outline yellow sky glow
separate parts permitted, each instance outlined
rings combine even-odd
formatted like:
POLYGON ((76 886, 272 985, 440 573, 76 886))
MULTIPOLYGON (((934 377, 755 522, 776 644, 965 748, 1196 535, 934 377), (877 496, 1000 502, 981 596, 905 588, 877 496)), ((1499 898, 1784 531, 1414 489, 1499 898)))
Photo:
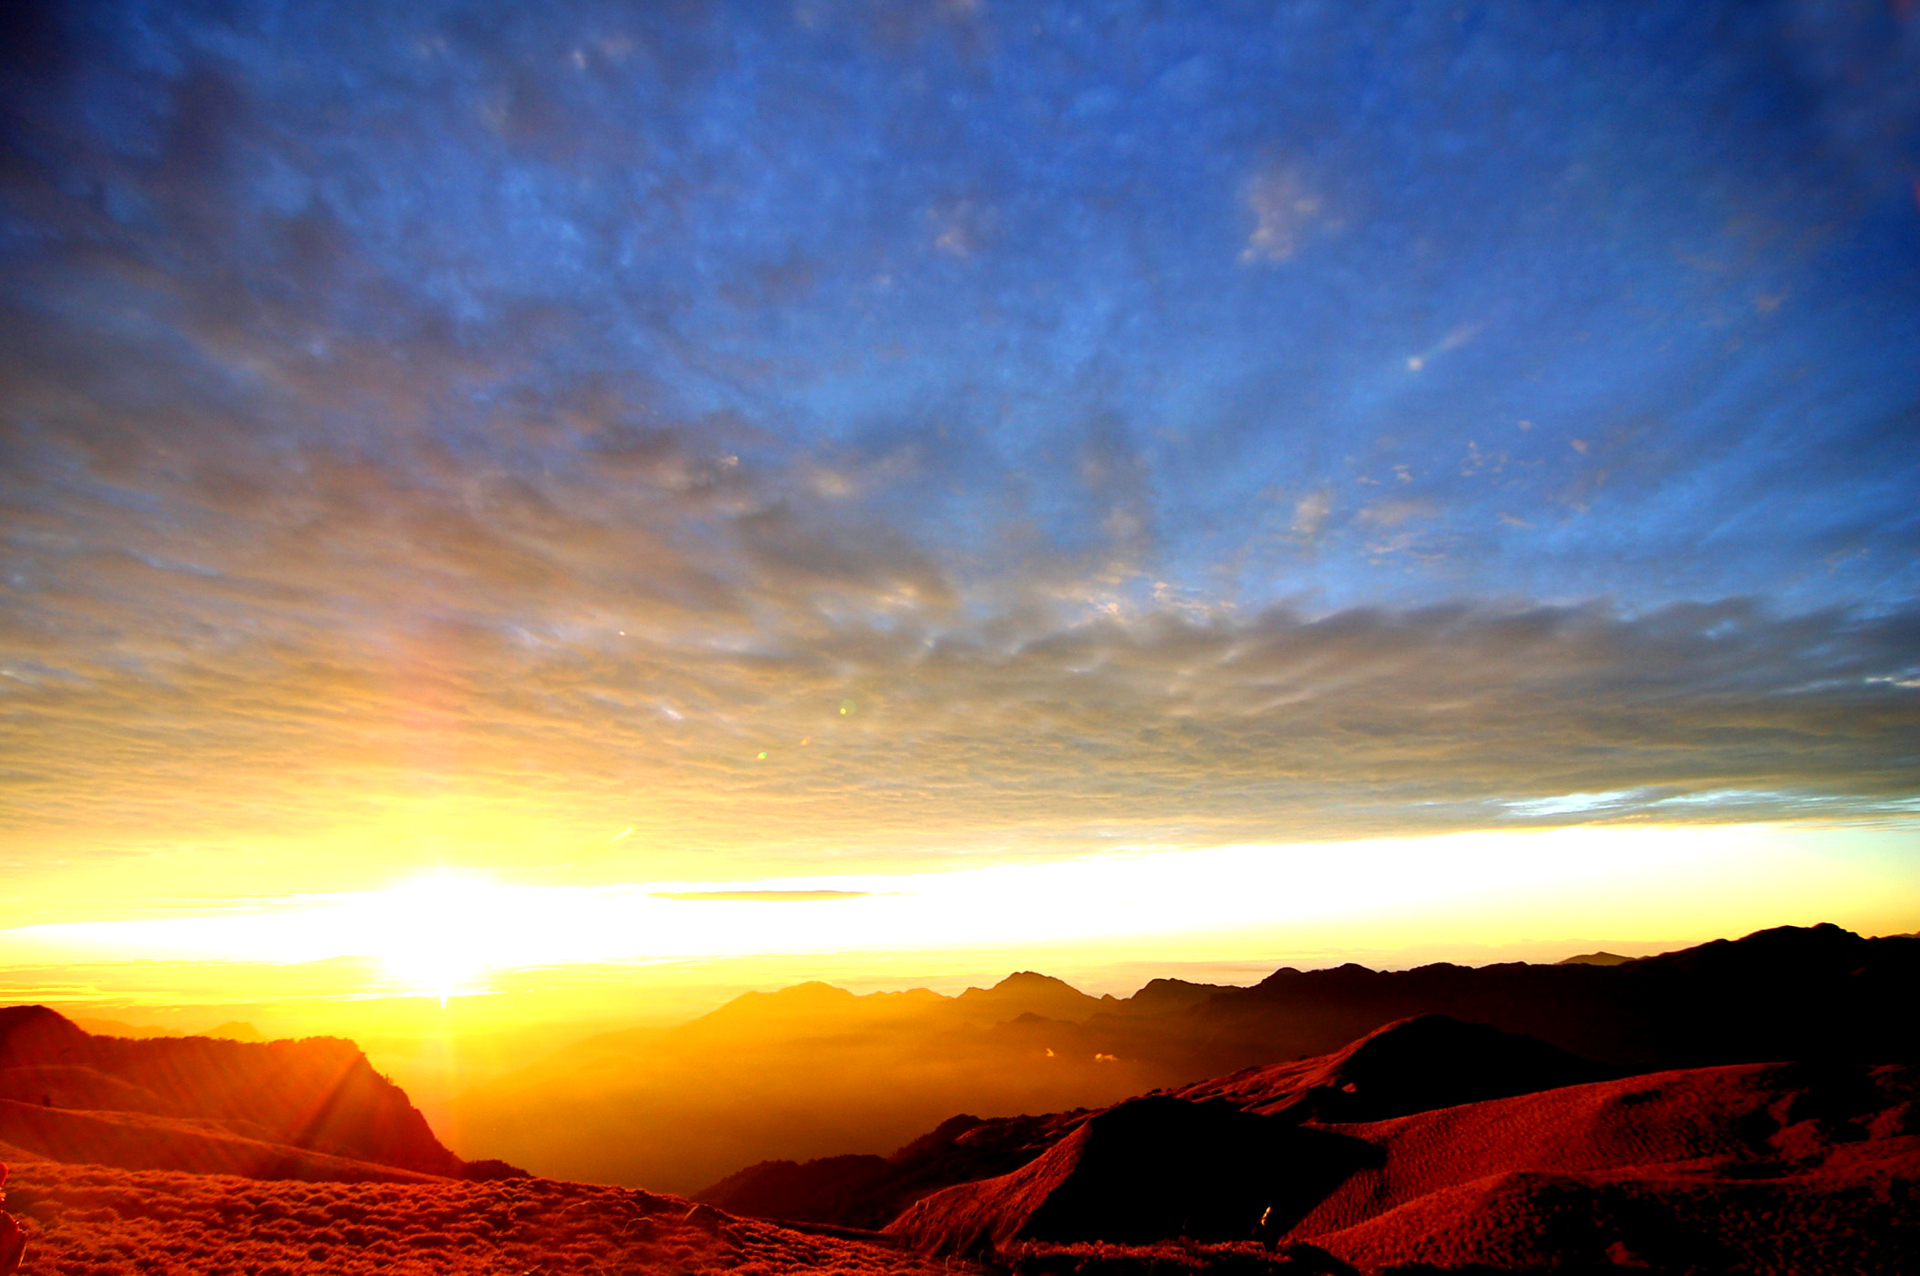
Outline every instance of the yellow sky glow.
POLYGON ((408 876, 386 889, 235 902, 187 915, 36 925, 0 932, 0 962, 172 959, 296 964, 350 956, 375 959, 396 986, 441 996, 482 990, 490 972, 571 964, 853 954, 1054 951, 1206 960, 1287 948, 1304 937, 1332 948, 1377 949, 1385 932, 1407 945, 1500 945, 1561 935, 1731 934, 1784 921, 1836 920, 1864 928, 1896 926, 1920 916, 1920 881, 1911 866, 1914 826, 1753 825, 1697 827, 1596 826, 1284 846, 1248 844, 1178 851, 1150 850, 1035 864, 1006 864, 915 874, 851 874, 721 882, 672 881, 587 887, 518 884, 481 871, 447 868, 408 876))

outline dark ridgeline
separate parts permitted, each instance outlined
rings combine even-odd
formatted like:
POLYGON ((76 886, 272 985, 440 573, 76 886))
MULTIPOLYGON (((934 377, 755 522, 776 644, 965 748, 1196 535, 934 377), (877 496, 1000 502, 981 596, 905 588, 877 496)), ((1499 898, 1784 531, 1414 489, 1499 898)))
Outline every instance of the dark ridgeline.
POLYGON ((1310 973, 1284 968, 1249 989, 1221 991, 1191 1012, 1195 1031, 1222 1060, 1260 1053, 1279 1058, 1325 1050, 1393 1019, 1433 1012, 1531 1035, 1589 1059, 1641 1069, 1792 1059, 1826 1059, 1878 1062, 1920 1060, 1920 1016, 1888 1012, 1889 1008, 1920 1003, 1920 941, 1912 937, 1864 938, 1829 923, 1807 928, 1783 927, 1652 957, 1610 965, 1513 963, 1473 968, 1440 963, 1402 972, 1378 972, 1354 964, 1310 973))

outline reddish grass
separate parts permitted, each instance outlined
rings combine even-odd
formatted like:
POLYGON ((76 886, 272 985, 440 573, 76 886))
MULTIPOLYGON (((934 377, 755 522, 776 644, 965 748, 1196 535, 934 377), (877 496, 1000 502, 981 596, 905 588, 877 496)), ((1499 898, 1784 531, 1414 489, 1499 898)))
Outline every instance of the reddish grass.
POLYGON ((763 1276, 804 1272, 870 1276, 930 1276, 955 1269, 863 1241, 800 1234, 770 1223, 735 1218, 704 1207, 691 1219, 683 1199, 618 1188, 533 1178, 488 1183, 444 1182, 421 1184, 266 1181, 165 1171, 132 1171, 31 1160, 14 1162, 5 1202, 30 1236, 21 1276, 501 1276, 695 1276, 721 1272, 763 1276))

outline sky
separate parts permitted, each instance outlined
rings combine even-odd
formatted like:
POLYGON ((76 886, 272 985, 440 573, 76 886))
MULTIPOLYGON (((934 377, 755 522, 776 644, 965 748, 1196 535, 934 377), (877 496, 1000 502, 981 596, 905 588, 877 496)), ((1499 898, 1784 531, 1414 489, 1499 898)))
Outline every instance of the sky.
MULTIPOLYGON (((1920 42, 1914 5, 1809 1, 1556 6, 1278 3, 286 4, 8 5, 0 90, 0 955, 310 959, 370 950, 409 970, 393 917, 453 916, 503 963, 519 917, 552 917, 528 961, 1040 943, 1049 918, 1118 952, 1160 932, 1210 936, 1205 953, 1603 936, 1645 942, 1790 921, 1920 930, 1920 42), (592 940, 606 900, 628 900, 614 949, 592 940), (944 898, 937 925, 898 901, 944 898)), ((459 987, 486 954, 413 982, 459 987)))

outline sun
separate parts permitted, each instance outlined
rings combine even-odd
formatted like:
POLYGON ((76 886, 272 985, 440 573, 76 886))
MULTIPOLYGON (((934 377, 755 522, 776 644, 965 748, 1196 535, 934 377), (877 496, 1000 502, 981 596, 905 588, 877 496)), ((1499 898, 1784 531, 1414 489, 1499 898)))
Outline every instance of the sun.
POLYGON ((489 970, 509 964, 522 934, 515 889, 478 876, 446 870, 432 870, 377 893, 367 903, 373 952, 390 978, 421 995, 437 996, 444 1005, 449 997, 484 991, 484 977, 489 970))

